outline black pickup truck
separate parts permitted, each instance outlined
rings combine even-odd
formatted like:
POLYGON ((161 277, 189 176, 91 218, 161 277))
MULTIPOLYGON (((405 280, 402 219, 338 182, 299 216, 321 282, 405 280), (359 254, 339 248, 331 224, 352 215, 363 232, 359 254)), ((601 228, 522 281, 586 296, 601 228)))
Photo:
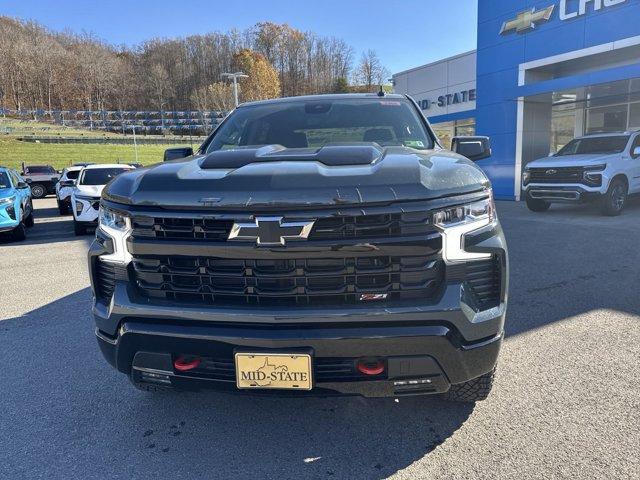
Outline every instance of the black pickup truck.
POLYGON ((97 340, 106 359, 143 390, 216 388, 236 392, 294 394, 355 394, 369 397, 440 394, 454 401, 482 401, 490 392, 502 339, 507 299, 508 261, 504 236, 495 213, 491 185, 482 170, 471 161, 491 155, 487 137, 455 138, 454 153, 442 148, 419 108, 410 98, 398 95, 354 94, 286 98, 241 105, 223 121, 193 156, 123 173, 103 190, 96 239, 88 252, 97 340))

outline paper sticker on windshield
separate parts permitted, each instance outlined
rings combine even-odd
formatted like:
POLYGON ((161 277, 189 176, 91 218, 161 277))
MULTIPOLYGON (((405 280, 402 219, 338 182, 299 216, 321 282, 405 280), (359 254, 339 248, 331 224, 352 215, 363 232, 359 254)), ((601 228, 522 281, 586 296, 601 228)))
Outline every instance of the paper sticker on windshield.
POLYGON ((405 140, 404 143, 405 146, 412 148, 424 148, 424 144, 422 141, 418 140, 405 140))
POLYGON ((383 100, 379 102, 381 105, 392 106, 401 106, 402 104, 402 103, 398 101, 383 100))

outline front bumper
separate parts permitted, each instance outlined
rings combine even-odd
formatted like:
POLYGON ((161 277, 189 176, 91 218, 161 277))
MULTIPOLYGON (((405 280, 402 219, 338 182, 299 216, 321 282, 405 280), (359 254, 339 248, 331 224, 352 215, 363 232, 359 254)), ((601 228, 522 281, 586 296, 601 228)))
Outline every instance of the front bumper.
MULTIPOLYGON (((306 329, 292 327, 281 329, 245 327, 234 325, 202 325, 186 327, 177 325, 153 324, 133 320, 123 323, 116 338, 110 338, 97 329, 96 334, 102 352, 110 364, 136 381, 188 389, 212 388, 220 390, 237 392, 233 367, 233 353, 238 349, 254 352, 310 352, 313 359, 313 377, 315 381, 311 392, 284 391, 291 394, 340 394, 373 397, 442 393, 447 391, 452 383, 460 383, 490 372, 496 364, 503 334, 476 343, 461 343, 458 335, 448 327, 441 325, 414 325, 396 326, 388 324, 363 328, 334 326, 306 329), (382 358, 386 368, 382 375, 367 376, 358 372, 355 366, 357 358, 382 358), (186 372, 177 372, 172 364, 177 355, 192 355, 206 358, 205 366, 186 372)), ((251 390, 248 393, 266 393, 275 391, 251 390)))
MULTIPOLYGON (((473 233, 465 239, 465 250, 496 253, 502 264, 500 305, 480 311, 471 307, 468 301, 464 280, 456 276, 455 267, 449 269, 441 292, 435 301, 419 305, 376 305, 315 308, 220 307, 181 305, 143 297, 129 278, 126 267, 119 267, 108 298, 95 298, 93 309, 99 346, 110 364, 136 381, 157 382, 183 388, 214 388, 236 392, 233 359, 236 348, 258 352, 311 352, 316 382, 311 393, 357 394, 372 397, 446 392, 452 384, 462 383, 491 371, 495 366, 502 339, 507 301, 508 269, 505 240, 500 225, 496 223, 473 233), (214 370, 185 373, 174 370, 173 362, 179 355, 192 355, 209 359, 206 363, 220 365, 226 376, 214 370), (383 376, 371 377, 360 374, 355 367, 357 360, 365 357, 381 359, 386 366, 383 376), (325 364, 339 363, 346 376, 333 377, 320 374, 325 364)), ((89 264, 94 295, 96 291, 97 257, 111 251, 110 241, 99 232, 89 251, 89 264)))
POLYGON ((553 203, 582 203, 594 201, 601 197, 600 187, 587 187, 576 184, 546 184, 529 184, 524 188, 524 192, 527 197, 538 200, 542 200, 553 203))

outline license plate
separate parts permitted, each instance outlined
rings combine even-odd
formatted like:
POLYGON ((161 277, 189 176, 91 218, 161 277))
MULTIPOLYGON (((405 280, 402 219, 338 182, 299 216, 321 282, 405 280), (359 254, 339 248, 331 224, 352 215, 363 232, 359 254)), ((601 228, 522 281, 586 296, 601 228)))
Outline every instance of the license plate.
POLYGON ((289 389, 312 390, 312 371, 311 356, 307 354, 291 354, 277 353, 271 354, 235 353, 236 380, 238 389, 289 389))

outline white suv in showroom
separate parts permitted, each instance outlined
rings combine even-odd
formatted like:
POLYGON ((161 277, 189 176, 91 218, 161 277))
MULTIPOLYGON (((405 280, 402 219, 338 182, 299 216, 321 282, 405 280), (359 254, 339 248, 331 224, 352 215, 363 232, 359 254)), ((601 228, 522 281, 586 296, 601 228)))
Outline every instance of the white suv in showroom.
POLYGON ((573 203, 595 201, 599 202, 603 214, 613 216, 621 213, 630 194, 640 193, 640 132, 622 132, 618 133, 594 134, 572 140, 554 155, 528 163, 523 172, 523 193, 528 209, 539 213, 548 210, 552 203, 573 203))
POLYGON ((76 235, 81 235, 85 234, 88 228, 97 226, 99 206, 102 191, 107 183, 121 173, 134 169, 132 166, 120 164, 97 164, 84 167, 81 171, 76 182, 75 187, 71 195, 71 203, 74 220, 74 231, 76 235))

